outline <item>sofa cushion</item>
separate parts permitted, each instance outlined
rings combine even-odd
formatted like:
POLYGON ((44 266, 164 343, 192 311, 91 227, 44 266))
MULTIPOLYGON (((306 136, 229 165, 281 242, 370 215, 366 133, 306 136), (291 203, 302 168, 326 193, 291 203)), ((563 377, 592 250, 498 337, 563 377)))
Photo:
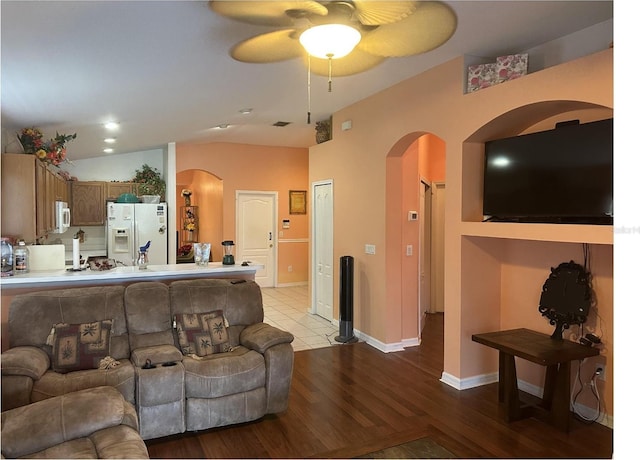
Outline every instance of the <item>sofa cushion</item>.
POLYGON ((110 355, 110 342, 112 321, 107 320, 77 324, 58 324, 54 326, 54 338, 52 354, 52 369, 57 372, 63 373, 75 371, 99 368, 101 360, 110 355))
POLYGON ((235 280, 223 279, 194 279, 192 280, 181 280, 172 282, 170 286, 170 293, 171 299, 170 304, 172 314, 187 313, 201 313, 218 309, 223 309, 225 318, 230 326, 244 326, 263 321, 264 315, 260 286, 254 281, 248 281, 239 283, 235 280))
POLYGON ((12 299, 9 309, 9 347, 24 346, 33 346, 41 348, 50 353, 52 349, 45 344, 53 325, 61 323, 74 324, 88 323, 103 320, 112 320, 110 356, 117 360, 129 358, 130 354, 128 334, 124 308, 124 286, 97 286, 95 287, 72 288, 34 292, 17 295, 12 299))
POLYGON ((180 313, 175 315, 176 328, 181 349, 184 355, 196 355, 201 357, 230 350, 228 335, 222 310, 215 310, 203 313, 180 313))
POLYGON ((171 316, 169 302, 169 288, 166 284, 158 282, 142 282, 132 284, 126 287, 124 297, 125 309, 131 349, 161 345, 174 345, 174 340, 171 323, 171 316))
POLYGON ((230 352, 210 355, 204 358, 195 358, 188 356, 183 359, 183 363, 185 370, 185 397, 190 398, 213 398, 248 391, 265 386, 265 361, 262 355, 245 347, 239 346, 230 352))
POLYGON ((117 388, 127 401, 133 403, 135 400, 135 371, 131 362, 127 359, 121 359, 119 365, 111 369, 95 369, 70 372, 64 374, 52 371, 48 371, 38 380, 34 382, 31 398, 33 402, 49 398, 66 394, 71 392, 95 387, 105 385, 117 388))

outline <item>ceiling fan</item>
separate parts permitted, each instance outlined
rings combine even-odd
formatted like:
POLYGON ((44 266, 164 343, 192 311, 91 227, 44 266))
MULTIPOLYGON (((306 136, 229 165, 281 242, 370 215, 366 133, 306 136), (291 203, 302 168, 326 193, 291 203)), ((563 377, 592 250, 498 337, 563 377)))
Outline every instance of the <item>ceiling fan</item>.
MULTIPOLYGON (((387 57, 401 57, 425 53, 445 43, 453 34, 456 28, 457 20, 454 12, 444 3, 436 1, 388 1, 366 0, 327 1, 299 0, 295 1, 259 1, 217 0, 209 2, 210 8, 220 15, 251 24, 276 27, 275 31, 261 34, 237 43, 229 53, 236 60, 249 63, 271 63, 304 56, 311 72, 321 75, 347 76, 368 70, 383 62, 387 57), (332 49, 313 51, 305 38, 313 30, 318 30, 327 25, 350 29, 354 42, 349 45, 351 50, 341 57, 332 49)), ((319 41, 323 46, 333 42, 338 46, 343 45, 348 39, 338 38, 336 30, 331 30, 319 41)))

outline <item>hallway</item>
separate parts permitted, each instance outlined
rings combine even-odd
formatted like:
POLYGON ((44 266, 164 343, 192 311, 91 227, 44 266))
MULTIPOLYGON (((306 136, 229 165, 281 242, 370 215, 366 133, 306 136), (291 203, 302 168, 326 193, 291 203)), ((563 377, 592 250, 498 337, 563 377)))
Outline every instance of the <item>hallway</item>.
POLYGON ((292 344, 295 351, 307 350, 326 347, 338 343, 334 340, 338 333, 338 326, 331 323, 331 322, 309 312, 310 300, 309 285, 300 286, 273 288, 262 288, 265 322, 278 328, 292 333, 295 338, 292 344))

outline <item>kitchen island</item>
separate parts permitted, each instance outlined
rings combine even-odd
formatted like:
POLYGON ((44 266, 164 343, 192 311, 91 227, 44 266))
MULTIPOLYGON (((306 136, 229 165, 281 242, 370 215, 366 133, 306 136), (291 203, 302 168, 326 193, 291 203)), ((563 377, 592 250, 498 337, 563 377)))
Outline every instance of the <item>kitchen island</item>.
POLYGON ((20 294, 45 290, 120 284, 125 285, 145 281, 171 282, 175 280, 206 278, 229 278, 254 280, 257 270, 265 269, 263 265, 253 264, 244 266, 240 264, 232 265, 224 265, 220 262, 213 262, 204 267, 192 264, 149 265, 146 269, 140 269, 136 266, 124 266, 102 271, 89 270, 73 271, 67 269, 34 271, 24 274, 4 278, 0 280, 2 308, 2 351, 6 350, 8 346, 8 328, 9 306, 13 297, 20 294))

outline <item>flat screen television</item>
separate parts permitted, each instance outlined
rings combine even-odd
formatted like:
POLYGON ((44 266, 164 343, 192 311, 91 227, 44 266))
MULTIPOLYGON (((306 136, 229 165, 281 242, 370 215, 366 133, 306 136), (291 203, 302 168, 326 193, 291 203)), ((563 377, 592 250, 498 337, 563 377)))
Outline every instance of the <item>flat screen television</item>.
POLYGON ((613 118, 581 124, 576 123, 561 123, 551 130, 485 142, 485 160, 483 202, 483 212, 485 220, 523 222, 595 224, 612 224, 613 218, 613 118))

